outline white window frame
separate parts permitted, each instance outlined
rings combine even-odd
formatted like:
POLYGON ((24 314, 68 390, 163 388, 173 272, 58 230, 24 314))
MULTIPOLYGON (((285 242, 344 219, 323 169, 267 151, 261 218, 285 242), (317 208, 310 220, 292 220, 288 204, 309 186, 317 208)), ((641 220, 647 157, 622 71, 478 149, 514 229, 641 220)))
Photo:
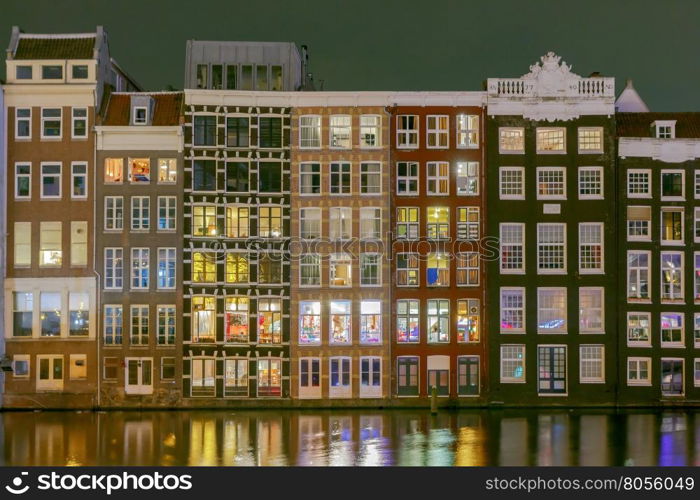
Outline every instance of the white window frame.
POLYGON ((299 188, 298 192, 299 196, 320 196, 322 192, 322 179, 321 164, 318 162, 299 162, 299 188), (318 187, 319 191, 315 193, 313 192, 313 178, 318 177, 318 187), (305 181, 308 176, 312 181, 308 186, 305 181), (307 187, 311 187, 311 192, 304 192, 307 187))
MULTIPOLYGON (((652 178, 651 169, 628 169, 625 177, 627 198, 652 198, 652 193, 653 185, 652 178), (630 175, 645 175, 647 179, 647 186, 648 188, 646 193, 631 193, 630 188, 630 175)), ((637 185, 639 181, 635 181, 635 185, 637 185)))
POLYGON ((352 395, 352 380, 353 376, 352 361, 352 357, 348 356, 330 356, 328 360, 329 393, 328 397, 332 399, 341 398, 350 398, 352 395), (338 369, 338 375, 341 385, 336 386, 332 386, 333 368, 334 361, 337 365, 338 369), (342 381, 344 372, 343 369, 343 365, 346 360, 348 364, 348 369, 347 376, 348 384, 343 386, 342 381))
POLYGON ((499 312, 500 324, 499 328, 501 334, 525 334, 527 318, 526 313, 526 295, 524 287, 500 287, 499 292, 499 312), (522 326, 504 330, 502 326, 505 323, 505 311, 511 311, 518 312, 522 319, 522 326), (504 302, 504 292, 509 293, 516 293, 520 296, 522 305, 519 307, 505 307, 504 302))
POLYGON ((420 216, 420 208, 411 206, 400 206, 396 208, 396 239, 404 241, 409 241, 418 239, 420 236, 420 225, 421 221, 420 216), (409 218, 414 210, 416 214, 416 221, 399 221, 399 210, 404 211, 406 216, 409 218), (399 226, 405 226, 406 230, 406 237, 400 235, 398 230, 399 226))
POLYGON ((636 205, 627 205, 627 211, 625 221, 625 228, 627 241, 650 241, 652 232, 652 206, 636 205), (630 209, 644 209, 648 211, 649 215, 647 219, 630 219, 629 214, 630 209), (638 227, 640 229, 644 227, 642 223, 646 222, 646 235, 634 235, 629 232, 634 227, 630 224, 633 223, 640 223, 638 227))
POLYGON ((475 149, 479 148, 479 140, 480 116, 472 114, 458 114, 456 118, 456 147, 459 149, 475 149), (472 136, 475 136, 475 140, 472 142, 472 136))
POLYGON ((130 290, 148 290, 150 285, 150 249, 146 247, 132 247, 130 254, 130 272, 129 276, 130 282, 130 290), (141 286, 140 272, 145 270, 147 274, 146 286, 141 286), (139 284, 138 286, 134 286, 134 280, 137 279, 139 284), (141 265, 144 258, 146 259, 146 266, 141 265))
POLYGON ((449 135, 450 119, 449 115, 439 114, 431 114, 426 116, 426 149, 449 149, 450 145, 449 135), (447 128, 442 128, 440 123, 443 119, 446 121, 447 128), (434 127, 429 126, 431 119, 434 120, 434 127), (431 141, 431 135, 434 139, 435 145, 430 145, 431 141), (441 145, 443 138, 445 140, 445 144, 441 145))
MULTIPOLYGON (((578 184, 577 188, 579 200, 593 200, 604 199, 604 171, 603 167, 591 166, 582 166, 578 168, 578 184), (582 183, 584 182, 581 175, 594 172, 598 175, 598 181, 592 181, 595 182, 599 182, 599 194, 582 194, 582 183)), ((590 180, 586 182, 590 182, 590 180)))
POLYGON ((579 287, 578 299, 579 311, 579 334, 605 334, 605 287, 579 287), (600 318, 600 328, 592 328, 588 326, 584 326, 585 321, 584 321, 587 311, 596 310, 594 309, 599 309, 598 315, 600 318), (601 304, 599 308, 591 307, 584 309, 583 304, 583 296, 588 293, 601 304))
POLYGON ((157 273, 160 275, 156 281, 156 288, 162 290, 172 290, 176 288, 177 280, 177 252, 175 247, 157 247, 157 273), (165 266, 165 272, 170 273, 170 263, 172 263, 172 276, 167 276, 165 279, 166 286, 161 286, 160 279, 161 265, 165 266), (171 281, 172 285, 168 286, 167 283, 171 281))
POLYGON ((62 198, 63 191, 62 188, 63 166, 62 162, 40 162, 40 198, 47 200, 58 200, 62 198), (57 176, 58 180, 58 195, 54 196, 44 195, 44 177, 53 177, 57 176), (58 174, 44 174, 43 170, 45 166, 58 166, 59 170, 58 174))
POLYGON ((685 201, 686 181, 685 170, 679 169, 662 169, 659 174, 659 178, 660 200, 665 201, 685 201), (664 185, 663 180, 665 174, 674 175, 681 174, 681 196, 673 196, 663 195, 663 189, 664 185))
POLYGON ((88 108, 82 107, 72 107, 71 110, 71 139, 87 139, 89 131, 88 130, 88 108), (85 135, 75 135, 75 128, 76 122, 85 121, 85 135), (84 116, 76 116, 76 111, 82 111, 86 112, 84 116))
POLYGON ((14 167, 15 167, 14 182, 15 182, 14 197, 15 200, 31 200, 32 194, 32 162, 15 162, 14 167), (29 190, 27 196, 21 196, 19 193, 19 179, 24 179, 24 178, 28 179, 28 184, 29 190), (18 173, 19 167, 29 167, 29 173, 18 173))
POLYGON ((693 191, 694 195, 694 199, 700 199, 700 170, 695 169, 697 170, 694 170, 694 187, 693 191))
POLYGON ((658 314, 659 328, 659 334, 660 346, 663 348, 686 348, 685 342, 686 338, 685 331, 686 328, 685 313, 681 311, 670 312, 668 311, 663 311, 658 314), (676 328, 668 328, 671 330, 680 330, 681 337, 679 342, 671 341, 663 341, 663 334, 662 317, 665 315, 676 315, 680 317, 681 321, 680 327, 676 328))
POLYGON ((600 384, 605 383, 605 346, 601 344, 583 344, 579 346, 579 381, 583 384, 600 384), (600 363, 600 377, 585 377, 583 373, 584 371, 584 364, 587 360, 590 363, 600 363), (594 359, 592 358, 584 359, 584 353, 586 349, 590 349, 593 348, 598 349, 601 357, 594 359))
POLYGON ((525 200, 525 171, 524 167, 512 166, 499 167, 499 199, 504 200, 525 200), (509 173, 515 173, 519 175, 520 179, 511 180, 507 181, 515 187, 519 181, 520 187, 519 194, 504 194, 504 185, 505 181, 504 176, 509 173))
POLYGON ((382 398, 383 376, 383 364, 381 356, 361 356, 359 359, 359 398, 382 398), (379 384, 374 386, 371 382, 373 377, 376 373, 373 366, 377 360, 379 363, 379 384), (363 367, 363 362, 367 360, 369 369, 366 373, 369 380, 370 384, 366 386, 363 385, 362 380, 364 374, 363 367))
POLYGON ((348 240, 352 238, 353 232, 353 211, 352 207, 342 206, 337 206, 333 207, 329 207, 329 238, 333 240, 348 240), (341 227, 335 228, 336 223, 341 227), (343 223, 340 221, 346 221, 343 223))
POLYGON ((322 146, 321 130, 322 126, 321 121, 321 115, 309 114, 307 115, 300 115, 298 120, 299 128, 299 149, 320 149, 322 146), (304 138, 304 133, 310 133, 310 137, 304 138), (317 145, 315 139, 317 139, 317 145))
POLYGON ((64 382, 67 377, 66 376, 67 367, 64 359, 64 355, 36 355, 36 391, 62 391, 64 387, 64 382), (41 361, 45 359, 49 360, 49 378, 45 380, 40 380, 41 368, 41 361), (56 379, 53 377, 54 373, 54 367, 56 360, 60 360, 61 364, 61 379, 56 379))
POLYGON ((123 231, 124 219, 124 196, 105 196, 104 201, 105 204, 104 209, 104 231, 119 232, 123 231), (118 202, 121 202, 121 217, 116 217, 117 206, 118 202), (109 212, 112 212, 113 216, 109 217, 109 212), (112 207, 109 207, 111 203, 112 207))
POLYGON ((526 346, 522 344, 501 344, 499 351, 499 361, 500 383, 526 383, 526 346), (507 360, 517 362, 522 366, 522 378, 509 377, 504 375, 504 367, 503 363, 507 360), (504 348, 517 348, 522 354, 521 358, 510 357, 506 358, 504 356, 504 348))
POLYGON ((577 144, 578 154, 602 154, 604 151, 604 131, 603 127, 578 127, 577 134, 577 144), (586 148, 582 148, 582 139, 581 134, 587 132, 595 132, 599 132, 600 136, 600 148, 592 149, 586 148))
POLYGON ((124 252, 122 247, 104 247, 104 290, 119 290, 123 289, 124 271, 124 252), (113 262, 111 266, 108 265, 109 262, 113 262), (111 273, 107 272, 111 269, 111 273))
POLYGON ((499 251, 499 264, 500 274, 525 274, 526 258, 526 248, 525 244, 526 238, 526 228, 525 223, 507 222, 499 223, 499 251), (503 249, 504 245, 515 248, 519 247, 521 254, 521 266, 517 268, 504 268, 503 256, 504 252, 503 249), (520 242, 505 242, 504 231, 507 226, 518 227, 520 232, 521 237, 520 242))
POLYGON ((88 181, 88 162, 71 162, 71 199, 87 199, 88 197, 89 182, 88 181), (84 195, 75 195, 74 193, 75 181, 77 177, 83 177, 85 184, 85 191, 84 195), (76 167, 84 167, 85 169, 84 173, 76 172, 76 167))
POLYGON ((441 161, 431 161, 426 163, 426 195, 431 196, 450 196, 450 166, 449 162, 441 161), (441 182, 446 182, 446 192, 439 189, 441 182), (430 173, 431 166, 434 166, 435 170, 435 175, 431 176, 430 173), (446 175, 441 175, 441 170, 447 165, 446 175), (434 189, 431 189, 431 180, 434 184, 434 189))
POLYGON ((629 347, 651 347, 653 334, 651 313, 647 311, 628 311, 626 315, 625 331, 626 341, 626 345, 629 347), (646 341, 630 340, 630 321, 633 316, 637 318, 637 322, 642 317, 646 319, 648 333, 648 337, 646 341))
POLYGON ((420 140, 419 142, 420 130, 420 115, 404 114, 396 116, 396 144, 397 149, 415 149, 419 148, 420 140), (412 117, 416 128, 410 129, 401 127, 401 122, 403 117, 412 117), (404 141, 400 140, 403 136, 404 141))
MULTIPOLYGON (((14 136, 15 140, 27 141, 32 139, 32 107, 21 108, 17 107, 19 108, 15 108, 15 123, 14 136), (28 121, 28 128, 29 134, 26 136, 19 136, 19 123, 22 121, 28 121), (20 110, 29 111, 29 117, 19 117, 18 113, 20 110)), ((42 131, 43 133, 43 126, 42 131)))
POLYGON ((660 207, 659 212, 660 210, 660 242, 662 245, 673 246, 683 246, 685 243, 685 211, 684 207, 672 206, 674 207, 660 207), (670 240, 664 239, 664 225, 663 220, 665 212, 680 212, 681 232, 681 240, 670 240))
POLYGON ((382 147, 382 119, 381 115, 371 114, 362 114, 359 119, 360 126, 359 127, 359 145, 361 149, 378 149, 382 147), (372 145, 367 143, 365 136, 370 135, 372 130, 374 128, 375 140, 376 144, 372 145), (370 120, 375 120, 375 123, 370 123, 370 120), (369 130, 369 134, 364 131, 369 130))
POLYGON ((360 162, 360 196, 373 196, 382 194, 383 188, 383 167, 381 162, 360 162), (378 186, 369 182, 371 179, 375 179, 375 176, 378 181, 378 186), (378 168, 378 170, 374 172, 373 168, 378 168), (363 193, 363 189, 367 191, 363 193))
POLYGON ((481 256, 479 252, 472 251, 474 252, 461 252, 457 254, 456 265, 456 274, 455 279, 457 287, 475 287, 480 285, 481 265, 481 256), (459 275, 460 271, 464 271, 467 276, 467 283, 459 283, 459 275), (469 279, 470 271, 476 271, 476 281, 472 283, 469 279), (476 259, 476 266, 472 266, 472 259, 476 259), (467 265, 461 266, 460 264, 464 263, 467 265))
POLYGON ((627 357, 626 362, 626 370, 627 386, 652 386, 652 357, 627 357), (638 378, 634 380, 630 379, 630 362, 635 363, 635 370, 638 376, 640 372, 640 363, 645 362, 647 366, 647 379, 642 379, 638 378))
POLYGON ((626 287, 626 295, 628 303, 631 300, 637 302, 650 302, 652 293, 653 282, 651 270, 651 252, 647 250, 628 250, 626 257, 626 281, 625 279, 626 287), (637 287, 641 292, 640 270, 646 270, 647 280, 647 285, 648 297, 629 297, 630 283, 630 254, 644 254, 647 258, 647 265, 645 268, 641 267, 634 267, 636 274, 637 287))
POLYGON ((321 265, 321 256, 316 253, 306 253, 300 257, 299 264, 299 288, 317 288, 321 287, 322 276, 321 275, 322 270, 321 265), (316 268, 318 276, 318 283, 313 284, 303 283, 303 272, 305 268, 316 268), (304 262, 304 258, 312 258, 313 262, 304 262))
MULTIPOLYGON (((559 334, 568 334, 568 296, 566 287, 537 287, 537 333, 542 335, 559 334), (540 326, 542 319, 540 315, 544 309, 542 302, 548 292, 553 292, 549 297, 551 299, 561 299, 563 296, 563 310, 558 311, 565 322, 560 326, 546 329, 540 326)), ((550 311, 556 311, 556 307, 547 307, 546 309, 550 311)))
POLYGON ((172 232, 177 230, 177 196, 157 196, 157 218, 158 222, 157 227, 157 231, 162 232, 172 232), (163 209, 165 212, 165 219, 167 227, 165 228, 160 228, 161 212, 163 209), (170 215, 172 210, 172 216, 170 215))
POLYGON ((61 140, 63 137, 63 111, 62 107, 42 107, 41 109, 40 138, 43 140, 61 140), (46 121, 55 121, 58 120, 60 124, 60 132, 58 136, 47 136, 44 134, 46 121), (57 109, 60 111, 60 115, 58 118, 54 117, 44 117, 44 111, 50 109, 54 110, 57 109))
POLYGON ((362 252, 359 256, 359 264, 360 268, 359 275, 360 287, 377 287, 382 286, 382 279, 383 269, 381 255, 376 252, 362 252), (372 267, 376 267, 377 283, 369 283, 363 282, 364 274, 363 269, 372 267), (376 259, 374 263, 371 263, 372 258, 376 259))
POLYGON ((395 163, 396 173, 396 196, 418 196, 420 193, 420 163, 413 161, 401 161, 395 163), (403 176, 399 175, 399 165, 401 164, 405 165, 407 175, 403 176), (408 186, 413 182, 415 182, 415 190, 408 190, 408 186), (415 175, 411 175, 411 171, 415 166, 415 175), (403 182, 405 189, 401 189, 400 186, 403 182))
POLYGON ((604 223, 600 222, 583 222, 578 224, 578 270, 580 274, 604 274, 605 270, 605 257, 604 234, 604 223), (593 248, 597 246, 599 247, 600 265, 596 267, 584 268, 582 265, 584 258, 583 253, 584 247, 589 247, 593 248), (587 228, 597 228, 597 230, 600 240, 599 242, 594 242, 584 241, 584 233, 587 228))
POLYGON ((151 211, 150 196, 131 196, 130 203, 130 231, 146 232, 150 231, 151 211), (139 215, 135 217, 137 210, 139 215), (146 217, 144 217, 144 212, 146 213, 146 217))
POLYGON ((525 150, 525 133, 523 127, 499 127, 498 139, 499 149, 499 154, 524 154, 525 150), (504 143, 515 142, 514 138, 519 135, 522 146, 520 149, 504 148, 504 143))
POLYGON ((396 254, 396 267, 395 271, 396 275, 396 287, 415 287, 420 286, 420 262, 418 253, 404 252, 400 252, 396 254), (406 263, 406 267, 399 267, 399 256, 401 256, 403 261, 406 263), (405 274, 405 279, 399 281, 399 274, 405 274), (415 263, 415 267, 409 267, 410 265, 415 263), (415 280, 415 284, 409 283, 413 280, 415 280), (407 284, 401 284, 401 282, 405 282, 407 284))
POLYGON ((457 167, 455 180, 456 190, 456 196, 479 196, 480 192, 480 162, 476 161, 468 161, 466 162, 457 162, 457 167), (459 179, 466 179, 467 189, 460 193, 459 179), (466 169, 466 175, 460 175, 460 169, 466 169), (471 190, 470 185, 475 184, 475 189, 471 190), (474 170, 475 167, 476 173, 471 175, 470 172, 474 170))
POLYGON ((334 161, 329 164, 329 184, 328 182, 330 196, 350 196, 352 193, 352 163, 347 161, 334 161), (343 182, 343 178, 347 173, 343 171, 346 166, 350 168, 348 174, 349 178, 347 183, 343 182), (333 181, 335 175, 338 179, 338 183, 334 186, 333 181), (335 186, 340 192, 333 192, 335 186), (334 170, 338 170, 335 173, 334 170))
POLYGON ((32 257, 32 222, 14 221, 14 251, 13 268, 27 268, 31 267, 32 257))
POLYGON ((148 124, 148 107, 144 106, 133 106, 133 125, 142 126, 148 124), (143 119, 138 117, 138 112, 143 110, 144 114, 143 119))
MULTIPOLYGON (((535 132, 536 154, 567 154, 567 131, 565 127, 537 127, 535 132), (550 133, 562 134, 562 149, 543 149, 541 141, 545 141, 545 137, 540 137, 540 134, 546 134, 550 133)), ((552 142, 551 136, 546 139, 552 142)), ((558 138, 553 141, 558 142, 558 138)))
POLYGON ((537 223, 537 274, 566 274, 568 266, 567 261, 568 248, 567 241, 567 223, 537 223), (555 246, 561 246, 561 250, 563 258, 563 268, 541 268, 542 263, 540 254, 542 246, 555 246), (547 226, 554 226, 562 228, 563 241, 562 243, 542 242, 540 238, 541 236, 540 229, 543 229, 547 226))
POLYGON ((329 148, 332 149, 346 150, 352 148, 352 116, 345 114, 336 114, 334 115, 330 115, 329 120, 329 148), (347 138, 348 146, 342 146, 334 145, 335 132, 347 130, 347 138), (347 120, 347 125, 343 124, 334 124, 334 119, 343 119, 343 121, 347 120))
MULTIPOLYGON (((536 170, 537 192, 537 200, 567 200, 567 180, 566 169, 563 167, 547 166, 549 167, 537 167, 536 170), (561 180, 562 194, 542 194, 540 191, 540 183, 541 185, 540 176, 543 175, 551 174, 553 173, 557 173, 561 174, 561 180)), ((546 184, 553 184, 552 181, 546 184)))
MULTIPOLYGON (((684 303, 685 279, 685 271, 684 252, 680 251, 661 251, 659 255, 660 277, 660 299, 662 303, 677 302, 684 303), (677 272, 680 278, 680 296, 673 296, 673 293, 669 294, 671 296, 665 296, 664 289, 665 284, 664 280, 664 276, 666 269, 664 266, 664 256, 680 256, 680 267, 677 272)), ((671 285, 671 291, 673 288, 671 285)))

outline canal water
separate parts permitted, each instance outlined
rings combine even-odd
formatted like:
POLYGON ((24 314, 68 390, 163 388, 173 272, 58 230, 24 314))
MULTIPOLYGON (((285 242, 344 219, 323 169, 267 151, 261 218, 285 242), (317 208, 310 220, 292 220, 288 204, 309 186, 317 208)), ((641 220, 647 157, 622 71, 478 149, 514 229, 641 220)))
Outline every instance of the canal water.
POLYGON ((22 466, 31 465, 62 466, 96 465, 281 466, 287 465, 338 466, 422 465, 437 466, 528 465, 700 465, 700 412, 680 411, 513 410, 443 411, 434 417, 426 410, 239 411, 220 410, 212 411, 104 412, 0 412, 3 452, 2 465, 22 466))

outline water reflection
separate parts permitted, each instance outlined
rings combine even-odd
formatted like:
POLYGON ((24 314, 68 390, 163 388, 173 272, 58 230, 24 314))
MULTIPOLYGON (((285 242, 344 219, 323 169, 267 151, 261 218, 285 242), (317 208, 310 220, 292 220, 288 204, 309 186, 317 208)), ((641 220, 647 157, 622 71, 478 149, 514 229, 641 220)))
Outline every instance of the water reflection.
POLYGON ((696 412, 674 411, 653 412, 645 411, 614 412, 600 411, 509 410, 442 412, 434 417, 423 410, 357 411, 232 412, 228 411, 153 412, 68 412, 0 413, 3 445, 2 465, 143 465, 242 466, 265 465, 351 466, 412 465, 448 466, 513 465, 700 465, 700 418, 696 412))

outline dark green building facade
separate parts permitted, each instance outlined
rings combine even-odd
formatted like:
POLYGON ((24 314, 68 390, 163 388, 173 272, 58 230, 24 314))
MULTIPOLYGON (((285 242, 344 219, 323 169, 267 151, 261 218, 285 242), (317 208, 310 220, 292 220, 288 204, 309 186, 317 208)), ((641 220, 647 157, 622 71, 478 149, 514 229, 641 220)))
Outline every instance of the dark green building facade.
POLYGON ((616 398, 616 310, 618 301, 616 267, 614 79, 608 77, 583 78, 570 72, 570 68, 551 52, 530 68, 532 72, 518 79, 490 79, 488 85, 487 134, 488 153, 487 234, 499 240, 498 257, 487 261, 487 310, 489 330, 489 399, 492 405, 612 405, 616 398))

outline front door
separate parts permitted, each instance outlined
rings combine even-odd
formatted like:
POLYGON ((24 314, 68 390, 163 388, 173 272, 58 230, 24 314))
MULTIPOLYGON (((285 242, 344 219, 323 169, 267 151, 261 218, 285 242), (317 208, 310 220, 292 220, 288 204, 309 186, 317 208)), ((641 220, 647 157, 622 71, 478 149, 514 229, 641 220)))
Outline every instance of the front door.
POLYGON ((152 394, 153 390, 152 381, 152 371, 153 363, 152 358, 125 358, 126 365, 125 384, 125 392, 128 394, 152 394))
POLYGON ((398 396, 418 396, 419 392, 418 387, 418 357, 399 357, 397 360, 398 382, 398 386, 397 390, 398 396))
POLYGON ((540 394, 565 394, 567 389, 566 378, 566 346, 540 346, 538 349, 538 364, 539 384, 538 389, 540 394))
POLYGON ((431 395, 433 386, 437 387, 437 396, 449 396, 449 370, 439 369, 434 369, 432 370, 428 370, 428 394, 431 395))
POLYGON ((458 394, 461 396, 475 396, 479 394, 479 356, 463 356, 458 358, 458 394))

